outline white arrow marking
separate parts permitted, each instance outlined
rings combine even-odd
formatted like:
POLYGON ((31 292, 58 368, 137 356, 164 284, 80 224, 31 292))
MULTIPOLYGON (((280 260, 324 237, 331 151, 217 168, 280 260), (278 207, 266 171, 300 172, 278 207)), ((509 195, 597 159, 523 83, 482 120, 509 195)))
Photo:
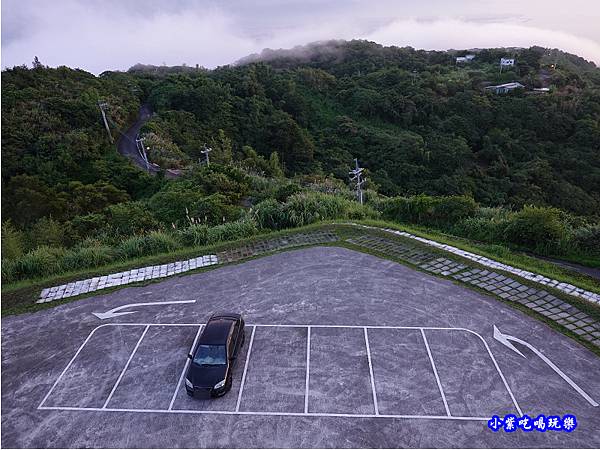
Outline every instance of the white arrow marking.
POLYGON ((176 301, 156 302, 136 303, 124 305, 117 307, 105 312, 93 312, 92 314, 101 320, 112 318, 123 315, 132 314, 138 311, 131 311, 117 312, 126 308, 141 306, 163 305, 174 304, 180 304, 195 303, 197 300, 186 300, 184 301, 176 301))
POLYGON ((526 357, 509 341, 513 341, 522 344, 534 352, 538 356, 560 376, 594 407, 599 407, 598 403, 594 400, 569 377, 563 372, 549 359, 533 346, 527 342, 513 336, 501 333, 494 324, 494 338, 512 350, 524 357, 526 357))

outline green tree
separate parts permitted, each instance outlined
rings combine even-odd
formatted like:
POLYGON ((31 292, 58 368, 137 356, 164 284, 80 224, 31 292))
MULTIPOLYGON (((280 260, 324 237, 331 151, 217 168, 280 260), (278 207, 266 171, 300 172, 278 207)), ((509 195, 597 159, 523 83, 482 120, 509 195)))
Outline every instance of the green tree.
POLYGON ((13 260, 23 255, 24 251, 24 241, 25 237, 23 232, 16 229, 9 219, 2 223, 1 236, 1 245, 2 259, 13 260))

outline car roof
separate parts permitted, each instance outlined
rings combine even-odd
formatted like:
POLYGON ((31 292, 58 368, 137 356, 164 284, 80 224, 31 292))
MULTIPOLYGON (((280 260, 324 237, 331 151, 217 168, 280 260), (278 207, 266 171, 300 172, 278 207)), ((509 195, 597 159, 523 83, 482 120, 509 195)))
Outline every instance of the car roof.
POLYGON ((226 341, 231 329, 235 322, 234 320, 217 318, 218 319, 211 319, 205 327, 199 340, 199 344, 220 345, 225 345, 226 341))

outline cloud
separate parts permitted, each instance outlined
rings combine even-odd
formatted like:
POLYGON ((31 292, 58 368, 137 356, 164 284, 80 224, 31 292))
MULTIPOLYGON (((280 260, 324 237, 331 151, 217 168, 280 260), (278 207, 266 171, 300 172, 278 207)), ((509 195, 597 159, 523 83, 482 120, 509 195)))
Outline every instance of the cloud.
POLYGON ((543 47, 556 48, 578 55, 595 62, 600 65, 600 44, 590 39, 575 36, 566 32, 539 28, 522 24, 514 24, 501 22, 446 20, 437 20, 426 22, 418 22, 414 20, 399 20, 391 23, 366 36, 367 39, 372 40, 384 45, 410 45, 414 47, 435 50, 496 47, 529 47, 533 45, 538 45, 543 47))
POLYGON ((3 37, 2 67, 30 62, 36 54, 43 63, 53 66, 62 65, 82 68, 97 73, 111 69, 126 69, 136 63, 177 65, 184 62, 209 66, 224 64, 238 57, 242 53, 253 51, 255 47, 247 38, 235 32, 236 26, 230 17, 215 9, 199 11, 159 12, 148 17, 112 13, 110 9, 97 8, 74 1, 61 3, 62 8, 38 10, 30 10, 30 23, 34 24, 27 34, 10 35, 7 43, 3 37))
MULTIPOLYGON (((250 4, 242 1, 218 2, 197 0, 165 2, 158 0, 132 0, 128 2, 113 0, 55 0, 51 2, 31 0, 3 0, 2 5, 2 67, 31 63, 36 54, 44 64, 52 66, 65 65, 99 73, 105 70, 125 70, 136 63, 178 65, 184 63, 212 67, 231 63, 247 55, 259 52, 265 48, 288 48, 320 40, 363 38, 387 45, 412 46, 416 48, 433 49, 537 45, 560 48, 600 63, 600 45, 590 39, 576 36, 565 31, 549 30, 531 23, 523 13, 513 16, 474 13, 469 10, 461 17, 444 17, 450 10, 437 0, 422 0, 435 6, 439 17, 404 16, 396 2, 380 3, 381 11, 367 8, 363 2, 331 0, 325 4, 288 1, 283 3, 264 0, 250 4)), ((421 12, 425 8, 422 4, 414 13, 421 12)))

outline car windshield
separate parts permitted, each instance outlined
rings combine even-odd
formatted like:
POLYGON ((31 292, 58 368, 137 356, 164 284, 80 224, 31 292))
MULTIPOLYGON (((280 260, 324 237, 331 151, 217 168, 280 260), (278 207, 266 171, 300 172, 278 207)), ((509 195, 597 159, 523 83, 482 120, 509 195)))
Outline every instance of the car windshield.
POLYGON ((193 359, 193 363, 200 365, 222 365, 226 364, 226 353, 225 346, 221 345, 199 345, 193 359))

